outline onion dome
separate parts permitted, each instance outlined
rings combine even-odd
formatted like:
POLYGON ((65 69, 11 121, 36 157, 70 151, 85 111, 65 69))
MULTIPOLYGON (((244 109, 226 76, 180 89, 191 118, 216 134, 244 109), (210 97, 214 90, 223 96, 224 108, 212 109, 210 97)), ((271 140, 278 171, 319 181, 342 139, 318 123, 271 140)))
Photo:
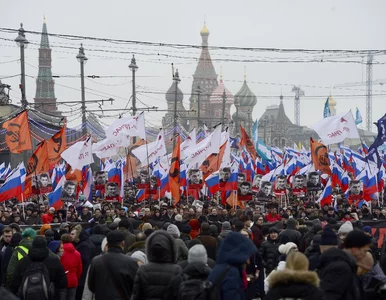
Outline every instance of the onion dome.
MULTIPOLYGON (((174 81, 171 86, 166 93, 165 98, 167 101, 168 102, 173 102, 174 104, 175 98, 176 88, 176 84, 174 81)), ((182 92, 177 85, 177 102, 182 102, 184 97, 182 92)))
POLYGON ((209 102, 213 104, 223 103, 223 95, 225 89, 226 100, 226 104, 230 104, 230 105, 234 103, 234 98, 232 94, 225 86, 221 77, 220 80, 219 84, 215 90, 213 91, 211 96, 210 97, 209 102))
POLYGON ((234 95, 235 100, 237 99, 240 106, 255 106, 257 102, 257 99, 255 95, 250 89, 247 84, 246 80, 244 80, 244 82, 240 90, 234 95))
POLYGON ((200 35, 203 36, 207 36, 209 35, 209 31, 206 26, 206 23, 204 23, 204 25, 201 31, 200 30, 200 35))
POLYGON ((237 121, 246 121, 248 120, 248 116, 247 113, 244 112, 239 110, 238 115, 237 117, 237 112, 233 113, 232 118, 232 120, 237 121))

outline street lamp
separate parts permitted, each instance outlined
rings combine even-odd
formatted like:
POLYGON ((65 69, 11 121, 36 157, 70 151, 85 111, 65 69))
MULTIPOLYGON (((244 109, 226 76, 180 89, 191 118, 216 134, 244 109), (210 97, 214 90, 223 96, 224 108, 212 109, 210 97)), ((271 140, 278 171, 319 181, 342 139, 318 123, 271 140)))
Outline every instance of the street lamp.
POLYGON ((26 94, 25 73, 25 66, 24 49, 28 46, 29 42, 25 37, 25 31, 23 27, 23 24, 21 22, 20 26, 21 26, 18 32, 18 36, 15 40, 17 44, 20 48, 21 66, 21 81, 20 88, 22 96, 21 102, 23 109, 24 107, 25 109, 28 104, 28 102, 26 98, 26 94))
POLYGON ((136 60, 133 54, 129 68, 132 72, 132 104, 133 116, 137 115, 136 114, 136 95, 135 78, 135 73, 138 69, 138 67, 136 64, 136 60))
MULTIPOLYGON (((175 83, 175 92, 174 111, 174 137, 177 133, 177 112, 178 94, 178 85, 181 80, 179 77, 179 73, 177 68, 176 70, 177 71, 173 73, 173 80, 175 83)), ((175 147, 176 139, 174 139, 173 148, 174 149, 175 147)), ((199 107, 198 109, 200 109, 199 107)))
POLYGON ((85 55, 83 45, 82 43, 78 54, 76 57, 80 64, 81 74, 81 96, 82 108, 81 106, 82 112, 82 123, 84 127, 83 128, 83 135, 87 134, 87 128, 86 121, 87 123, 86 115, 86 111, 85 94, 84 75, 84 64, 86 63, 88 59, 85 55))
POLYGON ((235 123, 236 129, 235 133, 237 137, 238 134, 239 132, 239 104, 238 99, 239 98, 235 97, 234 104, 236 108, 236 118, 235 123))

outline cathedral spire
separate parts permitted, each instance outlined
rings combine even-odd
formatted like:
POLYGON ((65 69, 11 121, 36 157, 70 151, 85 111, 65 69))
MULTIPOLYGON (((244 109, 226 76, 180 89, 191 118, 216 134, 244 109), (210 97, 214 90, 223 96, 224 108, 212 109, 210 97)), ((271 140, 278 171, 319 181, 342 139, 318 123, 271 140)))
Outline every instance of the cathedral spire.
POLYGON ((49 45, 48 34, 47 29, 46 18, 44 15, 43 24, 41 39, 40 48, 50 49, 49 45))

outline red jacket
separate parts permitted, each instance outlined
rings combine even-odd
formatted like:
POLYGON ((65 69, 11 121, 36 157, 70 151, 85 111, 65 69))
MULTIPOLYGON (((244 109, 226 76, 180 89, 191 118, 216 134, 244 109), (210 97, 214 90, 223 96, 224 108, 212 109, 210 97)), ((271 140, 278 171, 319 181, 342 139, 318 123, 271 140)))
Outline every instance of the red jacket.
POLYGON ((191 229, 190 235, 192 239, 194 239, 199 235, 200 223, 197 219, 191 219, 189 223, 189 226, 190 224, 192 231, 191 229))
POLYGON ((280 215, 279 214, 275 214, 274 216, 271 214, 266 214, 265 218, 267 222, 273 222, 280 221, 281 219, 280 215))
POLYGON ((82 272, 82 265, 81 256, 79 252, 77 251, 72 243, 65 243, 64 245, 63 243, 64 252, 60 259, 67 277, 67 288, 73 288, 78 286, 78 281, 81 276, 82 272))
POLYGON ((44 214, 42 216, 42 220, 44 224, 48 224, 52 223, 54 215, 49 213, 44 214))

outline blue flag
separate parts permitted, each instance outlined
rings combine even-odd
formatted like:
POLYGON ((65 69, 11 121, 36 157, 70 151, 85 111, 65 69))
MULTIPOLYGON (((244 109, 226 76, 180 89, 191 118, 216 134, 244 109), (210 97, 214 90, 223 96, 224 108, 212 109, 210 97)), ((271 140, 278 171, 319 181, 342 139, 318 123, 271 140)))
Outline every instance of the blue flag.
POLYGON ((361 113, 360 112, 357 106, 356 111, 356 117, 355 121, 356 125, 357 125, 361 124, 363 120, 362 119, 361 113))
POLYGON ((329 105, 329 96, 326 101, 324 106, 323 117, 326 118, 331 116, 331 113, 329 105))
POLYGON ((369 148, 368 154, 366 157, 366 161, 371 161, 377 164, 378 169, 380 169, 382 164, 381 158, 380 158, 378 150, 378 147, 382 146, 386 141, 386 113, 384 116, 377 121, 376 125, 378 129, 378 133, 373 143, 369 148))

